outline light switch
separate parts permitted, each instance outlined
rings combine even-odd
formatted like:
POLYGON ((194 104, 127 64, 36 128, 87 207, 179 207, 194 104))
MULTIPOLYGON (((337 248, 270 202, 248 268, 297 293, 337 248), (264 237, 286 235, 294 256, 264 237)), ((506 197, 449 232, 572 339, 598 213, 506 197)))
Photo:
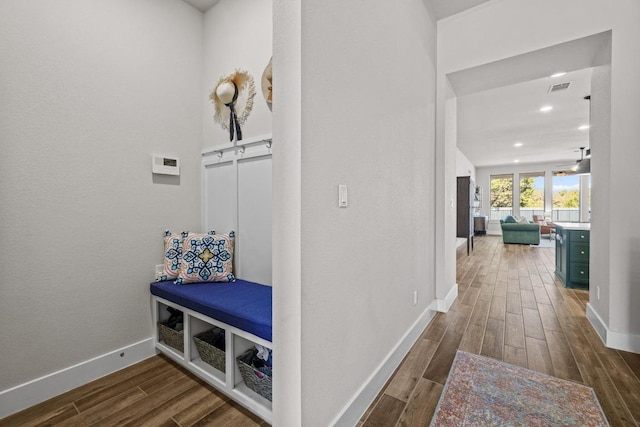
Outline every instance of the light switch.
POLYGON ((345 208, 348 206, 347 187, 346 185, 338 185, 338 207, 341 208, 345 208))

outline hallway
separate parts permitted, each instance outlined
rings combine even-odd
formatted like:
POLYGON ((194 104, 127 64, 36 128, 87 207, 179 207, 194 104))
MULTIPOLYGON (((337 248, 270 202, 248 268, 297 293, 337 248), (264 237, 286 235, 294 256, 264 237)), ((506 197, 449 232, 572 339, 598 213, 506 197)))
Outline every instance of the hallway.
POLYGON ((589 297, 588 291, 567 289, 554 276, 555 248, 533 248, 527 245, 504 245, 499 236, 480 236, 475 239, 475 250, 467 257, 465 247, 459 248, 457 254, 457 279, 460 294, 448 313, 438 313, 426 329, 362 419, 359 426, 420 426, 429 424, 446 381, 456 350, 479 354, 593 387, 611 426, 640 426, 640 355, 606 348, 585 317, 585 307, 589 297))

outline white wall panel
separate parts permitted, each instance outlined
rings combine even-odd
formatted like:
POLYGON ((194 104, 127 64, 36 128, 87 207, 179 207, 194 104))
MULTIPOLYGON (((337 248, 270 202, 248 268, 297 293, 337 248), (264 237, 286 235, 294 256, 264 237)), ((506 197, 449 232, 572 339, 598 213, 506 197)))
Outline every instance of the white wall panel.
POLYGON ((237 204, 236 185, 237 187, 236 169, 233 161, 227 161, 205 166, 204 171, 204 177, 203 194, 207 195, 203 198, 204 208, 204 228, 201 232, 207 232, 214 229, 217 233, 227 233, 231 231, 237 231, 237 204))
POLYGON ((241 272, 243 279, 258 282, 264 284, 271 284, 272 277, 271 232, 271 156, 262 156, 238 161, 238 228, 242 231, 238 235, 236 240, 238 251, 241 255, 237 265, 241 272))
POLYGON ((227 233, 232 230, 236 232, 236 244, 234 254, 234 273, 238 278, 268 285, 272 285, 271 210, 271 175, 272 171, 270 137, 250 142, 243 141, 249 145, 244 151, 231 145, 218 146, 218 151, 204 153, 202 179, 203 232, 214 230, 218 233, 227 233))

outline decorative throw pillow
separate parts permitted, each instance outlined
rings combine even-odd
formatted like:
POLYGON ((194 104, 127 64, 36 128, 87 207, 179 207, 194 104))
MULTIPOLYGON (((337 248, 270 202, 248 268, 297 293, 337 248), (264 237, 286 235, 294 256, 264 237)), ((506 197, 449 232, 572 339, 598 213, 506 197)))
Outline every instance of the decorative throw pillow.
POLYGON ((157 277, 157 281, 161 281, 175 279, 178 277, 182 255, 183 240, 188 234, 188 232, 176 233, 172 233, 167 229, 164 234, 164 248, 163 271, 161 275, 157 277))
POLYGON ((505 216, 504 223, 517 223, 517 222, 516 218, 511 215, 505 216))
POLYGON ((204 282, 230 282, 235 280, 232 267, 235 238, 235 234, 232 230, 229 234, 210 235, 190 233, 184 238, 182 250, 182 259, 178 276, 175 283, 180 284, 204 282))
POLYGON ((527 218, 523 216, 517 219, 517 222, 520 224, 528 224, 529 222, 527 218))

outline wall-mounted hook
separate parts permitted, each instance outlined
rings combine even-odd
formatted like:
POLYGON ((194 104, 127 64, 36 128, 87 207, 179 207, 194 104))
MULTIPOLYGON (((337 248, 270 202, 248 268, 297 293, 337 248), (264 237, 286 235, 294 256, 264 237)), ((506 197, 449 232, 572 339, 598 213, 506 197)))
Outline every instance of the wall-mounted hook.
POLYGON ((223 154, 223 151, 217 151, 217 154, 218 158, 222 158, 223 154))
POLYGON ((272 141, 271 139, 267 141, 266 147, 269 149, 270 149, 272 145, 272 141))
POLYGON ((241 147, 240 145, 240 153, 245 153, 245 151, 246 147, 242 145, 241 147))

